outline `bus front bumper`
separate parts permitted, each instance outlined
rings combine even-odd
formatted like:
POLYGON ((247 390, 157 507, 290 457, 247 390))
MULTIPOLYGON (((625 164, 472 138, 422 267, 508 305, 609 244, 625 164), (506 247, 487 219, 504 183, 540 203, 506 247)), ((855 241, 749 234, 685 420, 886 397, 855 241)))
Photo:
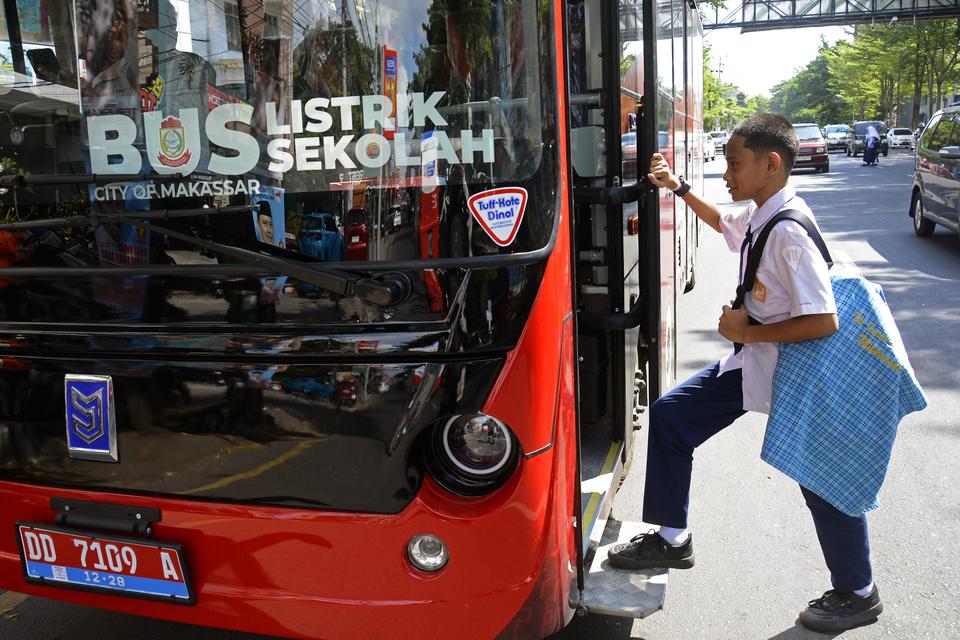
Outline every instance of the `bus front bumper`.
POLYGON ((565 624, 576 556, 569 516, 556 508, 551 480, 555 462, 552 450, 523 461, 511 481, 495 493, 482 499, 461 499, 446 492, 427 478, 416 498, 398 515, 378 515, 288 509, 67 490, 0 481, 0 589, 178 622, 296 638, 496 638, 521 613, 549 619, 554 630, 565 624), (54 497, 161 509, 162 520, 154 526, 153 540, 181 544, 196 604, 190 606, 29 584, 24 581, 15 532, 15 522, 54 523, 49 499, 54 497), (450 562, 433 575, 415 569, 405 555, 408 541, 417 534, 435 534, 448 545, 450 562))

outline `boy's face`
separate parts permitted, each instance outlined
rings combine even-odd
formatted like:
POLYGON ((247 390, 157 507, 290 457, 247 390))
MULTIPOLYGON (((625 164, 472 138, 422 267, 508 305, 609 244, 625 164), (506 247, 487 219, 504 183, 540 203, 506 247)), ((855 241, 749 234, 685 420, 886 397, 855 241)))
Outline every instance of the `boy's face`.
POLYGON ((753 199, 759 194, 766 192, 773 183, 778 184, 784 180, 783 164, 780 155, 775 152, 757 153, 745 147, 743 136, 732 136, 728 142, 726 149, 727 170, 722 174, 728 190, 734 202, 753 199))

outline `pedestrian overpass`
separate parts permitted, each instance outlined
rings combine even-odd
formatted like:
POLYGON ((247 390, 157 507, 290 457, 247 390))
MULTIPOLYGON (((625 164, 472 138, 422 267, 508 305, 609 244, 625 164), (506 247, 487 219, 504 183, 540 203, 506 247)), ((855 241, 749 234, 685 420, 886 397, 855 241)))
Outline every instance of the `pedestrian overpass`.
POLYGON ((749 31, 836 25, 849 25, 859 23, 888 23, 960 16, 960 0, 737 0, 726 7, 717 7, 704 4, 699 5, 704 29, 740 28, 745 31, 749 31))

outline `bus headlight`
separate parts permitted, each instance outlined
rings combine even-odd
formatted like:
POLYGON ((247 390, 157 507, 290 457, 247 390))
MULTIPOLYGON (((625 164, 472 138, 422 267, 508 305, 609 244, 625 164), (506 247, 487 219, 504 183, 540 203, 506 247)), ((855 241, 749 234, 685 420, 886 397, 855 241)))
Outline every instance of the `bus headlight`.
POLYGON ((500 486, 514 472, 519 456, 519 445, 514 435, 506 425, 495 418, 482 414, 453 416, 434 431, 430 463, 432 475, 443 487, 458 495, 475 496, 490 492, 500 486))

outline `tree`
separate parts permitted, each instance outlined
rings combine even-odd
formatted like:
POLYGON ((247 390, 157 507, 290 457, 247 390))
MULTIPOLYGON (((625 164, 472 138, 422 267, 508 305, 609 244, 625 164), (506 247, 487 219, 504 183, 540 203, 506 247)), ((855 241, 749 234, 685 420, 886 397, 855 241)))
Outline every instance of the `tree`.
POLYGON ((927 50, 929 62, 930 88, 928 95, 931 101, 936 98, 935 106, 942 105, 944 97, 944 87, 948 82, 955 85, 958 78, 958 65, 960 54, 960 19, 932 21, 924 25, 929 37, 927 50))
POLYGON ((710 66, 710 47, 704 47, 704 126, 707 131, 725 128, 738 122, 752 114, 766 111, 769 106, 768 100, 760 96, 749 97, 735 85, 721 82, 710 66))
POLYGON ((780 83, 772 90, 771 109, 794 121, 810 120, 822 123, 851 121, 857 119, 877 119, 916 127, 921 122, 921 99, 925 93, 934 109, 942 105, 950 90, 960 84, 960 19, 926 21, 897 27, 860 25, 851 30, 852 40, 829 45, 823 42, 816 58, 787 81, 780 83), (907 96, 912 96, 913 109, 910 115, 898 112, 907 96))
POLYGON ((703 76, 704 80, 704 125, 707 130, 712 130, 718 128, 723 117, 724 98, 720 81, 710 66, 710 47, 704 47, 703 76))

